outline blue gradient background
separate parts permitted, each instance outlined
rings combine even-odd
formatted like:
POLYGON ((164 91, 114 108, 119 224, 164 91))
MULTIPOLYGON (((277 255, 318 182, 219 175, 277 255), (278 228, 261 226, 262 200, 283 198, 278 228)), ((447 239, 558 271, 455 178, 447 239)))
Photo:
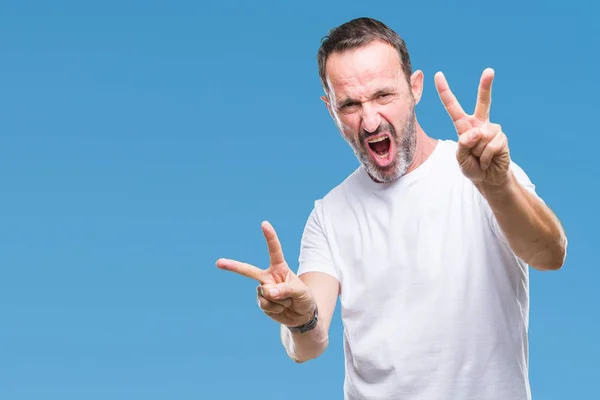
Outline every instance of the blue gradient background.
POLYGON ((501 124, 508 136, 514 160, 524 168, 564 224, 570 241, 567 263, 559 273, 531 272, 530 376, 535 400, 598 399, 600 346, 598 235, 598 44, 598 5, 577 0, 566 2, 372 2, 280 2, 2 1, 0 14, 0 399, 306 399, 342 399, 343 375, 342 327, 337 310, 331 329, 331 346, 321 358, 299 366, 285 357, 276 324, 261 314, 255 302, 255 282, 217 269, 215 259, 227 256, 265 267, 268 257, 259 222, 269 219, 278 231, 287 258, 295 270, 301 232, 314 202, 358 166, 353 154, 338 134, 321 100, 315 55, 321 39, 329 28, 361 15, 381 19, 406 38, 415 68, 425 72, 425 92, 416 114, 427 133, 438 138, 455 138, 453 127, 434 90, 433 73, 443 70, 465 110, 473 110, 480 73, 489 66, 496 70, 491 120, 501 124))

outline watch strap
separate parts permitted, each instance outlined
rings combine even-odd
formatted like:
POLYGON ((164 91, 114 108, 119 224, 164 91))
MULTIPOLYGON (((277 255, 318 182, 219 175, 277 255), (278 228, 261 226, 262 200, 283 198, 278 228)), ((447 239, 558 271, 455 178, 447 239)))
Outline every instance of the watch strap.
POLYGON ((316 306, 314 313, 314 314, 310 321, 309 321, 305 324, 299 326, 293 327, 289 327, 288 325, 288 328, 291 332, 304 333, 309 331, 315 328, 318 322, 318 309, 316 306))

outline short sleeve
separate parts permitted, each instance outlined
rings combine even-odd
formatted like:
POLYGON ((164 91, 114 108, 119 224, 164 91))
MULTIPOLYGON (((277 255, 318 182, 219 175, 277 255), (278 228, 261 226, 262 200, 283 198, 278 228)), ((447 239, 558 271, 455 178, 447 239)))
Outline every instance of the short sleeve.
POLYGON ((511 168, 518 182, 528 191, 543 202, 540 196, 537 194, 535 186, 527 175, 522 168, 515 163, 511 161, 511 168))
POLYGON ((327 239, 324 227, 324 220, 322 200, 317 200, 309 216, 302 235, 299 257, 299 261, 298 276, 308 272, 322 272, 330 275, 340 281, 339 273, 333 261, 332 253, 327 239))
MULTIPOLYGON (((514 175, 517 180, 527 191, 533 195, 543 203, 544 203, 543 199, 537 194, 535 185, 534 184, 522 168, 516 163, 511 161, 511 169, 514 175)), ((507 243, 505 236, 500 227, 497 220, 488 205, 489 218, 495 234, 499 237, 506 243, 507 243)))

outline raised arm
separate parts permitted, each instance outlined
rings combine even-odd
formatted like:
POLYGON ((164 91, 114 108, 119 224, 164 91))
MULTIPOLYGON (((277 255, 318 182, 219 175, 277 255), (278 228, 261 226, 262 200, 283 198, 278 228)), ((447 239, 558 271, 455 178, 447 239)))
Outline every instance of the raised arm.
POLYGON ((494 73, 493 69, 486 69, 482 74, 474 114, 467 115, 452 92, 443 74, 438 72, 435 76, 435 84, 441 100, 453 122, 458 134, 458 144, 457 159, 464 175, 469 178, 488 202, 493 213, 513 252, 532 267, 541 270, 557 270, 563 265, 566 256, 567 240, 564 230, 555 214, 541 201, 526 190, 516 179, 512 170, 508 141, 500 125, 490 122, 491 95, 494 73))

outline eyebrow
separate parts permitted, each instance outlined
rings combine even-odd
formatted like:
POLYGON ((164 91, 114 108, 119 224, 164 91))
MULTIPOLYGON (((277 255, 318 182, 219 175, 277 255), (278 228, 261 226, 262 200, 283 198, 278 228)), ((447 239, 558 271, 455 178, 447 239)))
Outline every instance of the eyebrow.
MULTIPOLYGON (((384 87, 377 90, 377 91, 373 93, 371 97, 376 97, 383 94, 393 93, 397 92, 395 91, 397 90, 390 86, 391 87, 384 87)), ((343 98, 339 103, 339 107, 343 107, 354 103, 358 103, 360 101, 350 98, 343 98)))
POLYGON ((380 89, 379 89, 374 93, 373 97, 380 96, 378 95, 385 94, 396 93, 397 91, 397 89, 393 87, 389 86, 391 87, 384 87, 380 89))

